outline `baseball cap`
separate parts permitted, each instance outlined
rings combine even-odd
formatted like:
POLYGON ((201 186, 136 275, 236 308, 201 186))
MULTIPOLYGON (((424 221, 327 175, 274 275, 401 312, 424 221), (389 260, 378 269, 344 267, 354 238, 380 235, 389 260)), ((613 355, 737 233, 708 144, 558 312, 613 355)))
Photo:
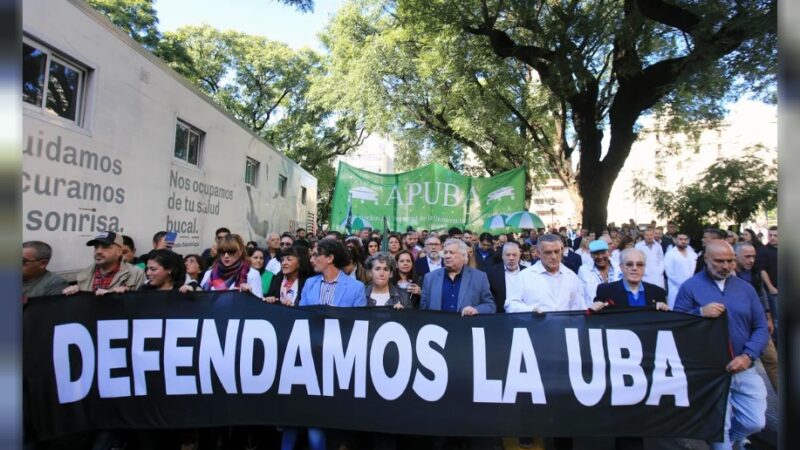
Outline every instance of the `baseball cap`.
POLYGON ((603 240, 602 239, 598 239, 590 242, 588 247, 591 254, 592 253, 601 251, 605 251, 609 250, 608 244, 603 240))
POLYGON ((123 241, 122 236, 115 233, 115 232, 106 231, 98 233, 92 240, 87 242, 86 246, 94 246, 98 244, 106 245, 110 245, 115 244, 121 247, 123 246, 123 241))

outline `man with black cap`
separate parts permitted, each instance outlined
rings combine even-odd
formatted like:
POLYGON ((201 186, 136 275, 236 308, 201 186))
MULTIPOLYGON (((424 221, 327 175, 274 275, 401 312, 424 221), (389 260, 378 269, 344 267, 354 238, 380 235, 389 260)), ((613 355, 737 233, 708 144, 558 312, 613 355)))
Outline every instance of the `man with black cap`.
POLYGON ((94 239, 87 242, 87 246, 94 246, 94 264, 79 272, 76 277, 77 285, 69 286, 62 291, 66 295, 73 295, 80 291, 93 292, 98 295, 103 295, 107 293, 120 293, 139 288, 145 282, 145 275, 143 271, 131 265, 123 260, 123 241, 122 236, 114 232, 107 231, 99 233, 94 239))

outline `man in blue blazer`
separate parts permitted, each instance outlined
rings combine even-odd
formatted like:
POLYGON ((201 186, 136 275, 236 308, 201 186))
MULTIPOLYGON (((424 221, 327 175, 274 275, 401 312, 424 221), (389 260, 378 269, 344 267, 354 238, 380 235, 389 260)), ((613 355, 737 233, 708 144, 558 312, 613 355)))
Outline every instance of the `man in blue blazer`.
POLYGON ((301 298, 299 306, 326 305, 341 307, 355 307, 366 306, 365 286, 361 282, 350 277, 341 270, 347 263, 347 256, 344 246, 340 241, 332 239, 324 239, 318 242, 317 247, 311 254, 311 263, 314 269, 319 275, 314 276, 307 279, 301 293, 301 298))
POLYGON ((653 308, 664 311, 669 310, 666 299, 666 291, 659 286, 642 281, 646 265, 646 256, 640 249, 625 249, 620 255, 620 266, 622 274, 622 279, 618 281, 598 284, 595 298, 591 308, 596 311, 608 307, 622 308, 641 307, 653 308))
POLYGON ((467 248, 465 243, 459 239, 451 239, 446 240, 444 246, 443 259, 444 267, 433 271, 427 274, 424 279, 420 305, 420 310, 435 310, 461 313, 462 316, 471 316, 477 314, 490 314, 496 312, 496 305, 492 295, 486 273, 467 266, 467 248))

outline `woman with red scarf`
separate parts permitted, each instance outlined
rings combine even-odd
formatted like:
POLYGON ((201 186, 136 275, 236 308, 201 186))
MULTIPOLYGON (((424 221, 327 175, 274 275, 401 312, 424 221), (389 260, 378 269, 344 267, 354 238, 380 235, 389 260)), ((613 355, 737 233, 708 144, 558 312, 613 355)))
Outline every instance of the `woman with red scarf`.
POLYGON ((204 291, 238 290, 244 292, 249 292, 261 299, 263 295, 260 273, 249 265, 245 246, 241 237, 235 234, 230 234, 221 239, 217 246, 217 259, 205 274, 200 284, 204 291))

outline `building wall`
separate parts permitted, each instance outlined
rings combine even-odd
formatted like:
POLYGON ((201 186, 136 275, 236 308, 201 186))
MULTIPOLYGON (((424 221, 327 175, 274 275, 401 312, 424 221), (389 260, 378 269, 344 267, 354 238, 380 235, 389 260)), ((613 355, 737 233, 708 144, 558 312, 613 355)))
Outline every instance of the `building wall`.
POLYGON ((226 226, 246 239, 264 243, 267 232, 306 226, 309 215, 316 212, 317 180, 248 129, 82 1, 26 0, 23 5, 23 31, 26 39, 73 59, 87 70, 85 121, 76 124, 25 103, 23 118, 23 240, 44 240, 55 247, 51 270, 70 272, 89 264, 92 256, 84 244, 99 231, 118 231, 134 238, 140 253, 149 250, 152 234, 160 230, 179 231, 175 249, 184 254, 198 252, 211 245, 216 227, 226 226), (205 132, 199 166, 174 158, 176 126, 179 119, 205 132), (66 156, 71 152, 89 152, 100 160, 115 161, 114 169, 105 170, 74 162, 66 156), (260 162, 255 184, 245 184, 245 165, 248 157, 260 162), (86 188, 96 185, 114 192, 114 197, 85 196, 86 188), (278 190, 281 175, 287 180, 284 196, 278 190), (306 204, 300 201, 302 188, 306 189, 306 204))

